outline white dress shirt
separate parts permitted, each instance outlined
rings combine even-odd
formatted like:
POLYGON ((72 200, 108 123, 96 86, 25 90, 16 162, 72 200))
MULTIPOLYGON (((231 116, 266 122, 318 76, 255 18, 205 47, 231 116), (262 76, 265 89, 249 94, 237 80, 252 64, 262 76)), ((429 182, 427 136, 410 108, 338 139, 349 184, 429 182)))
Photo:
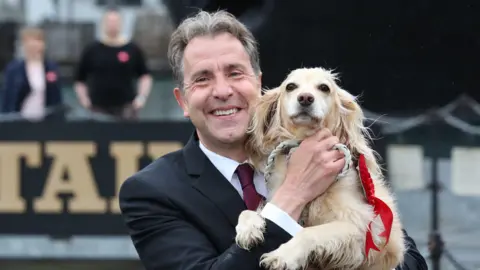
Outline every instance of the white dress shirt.
MULTIPOLYGON (((236 161, 219 155, 209 150, 200 142, 199 144, 201 149, 210 161, 233 186, 243 199, 243 191, 238 177, 235 171, 240 163, 236 161)), ((302 228, 297 222, 286 213, 271 203, 267 203, 260 213, 265 218, 273 222, 293 236, 301 230, 302 228)), ((255 171, 254 178, 254 184, 258 193, 267 198, 267 189, 263 174, 255 171)))

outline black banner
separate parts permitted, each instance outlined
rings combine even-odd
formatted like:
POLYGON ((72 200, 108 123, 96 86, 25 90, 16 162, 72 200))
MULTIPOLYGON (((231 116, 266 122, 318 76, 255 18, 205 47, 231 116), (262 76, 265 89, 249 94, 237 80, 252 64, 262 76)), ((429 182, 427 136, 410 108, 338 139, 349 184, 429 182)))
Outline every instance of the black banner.
MULTIPOLYGON (((193 126, 188 122, 101 123, 97 122, 51 122, 35 123, 0 123, 0 221, 0 234, 31 235, 36 234, 66 237, 73 235, 126 235, 126 229, 120 216, 118 204, 118 190, 123 181, 158 157, 180 148, 187 142, 193 131, 193 126)), ((405 144, 424 145, 426 156, 431 156, 433 151, 441 157, 449 157, 452 145, 472 146, 480 143, 479 138, 466 135, 445 125, 426 126, 421 128, 416 128, 398 135, 382 135, 374 124, 374 148, 382 158, 381 163, 388 170, 386 150, 389 144, 405 144)))
POLYGON ((47 123, 10 123, 0 124, 0 221, 0 234, 46 234, 59 237, 74 235, 111 235, 126 234, 126 229, 119 214, 118 197, 118 189, 125 179, 158 157, 180 148, 187 142, 193 131, 192 125, 186 122, 98 123, 93 122, 77 123, 47 123))
POLYGON ((446 105, 464 92, 480 102, 480 81, 477 74, 480 51, 478 47, 478 34, 480 5, 477 0, 465 0, 451 1, 439 0, 405 1, 401 0, 387 1, 376 0, 364 1, 322 1, 302 0, 288 1, 274 1, 273 8, 257 36, 259 42, 263 76, 262 83, 266 88, 274 88, 284 79, 289 70, 301 67, 323 66, 340 73, 341 86, 353 94, 361 96, 363 106, 369 110, 379 113, 415 113, 446 105))

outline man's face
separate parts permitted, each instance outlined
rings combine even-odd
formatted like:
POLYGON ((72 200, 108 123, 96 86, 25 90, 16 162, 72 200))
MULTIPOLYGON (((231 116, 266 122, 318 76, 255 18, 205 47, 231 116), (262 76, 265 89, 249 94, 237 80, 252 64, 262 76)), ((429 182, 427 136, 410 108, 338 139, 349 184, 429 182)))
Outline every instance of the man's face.
POLYGON ((175 89, 175 95, 178 102, 184 111, 185 117, 189 117, 197 129, 200 139, 209 148, 226 147, 230 148, 244 144, 247 130, 253 108, 261 93, 261 85, 260 76, 255 75, 248 55, 240 41, 233 36, 225 33, 214 36, 197 37, 191 40, 185 49, 183 62, 184 68, 184 90, 175 89))
POLYGON ((104 30, 106 35, 110 37, 114 37, 118 36, 121 30, 121 17, 119 13, 118 12, 110 11, 111 12, 107 12, 104 16, 104 30))

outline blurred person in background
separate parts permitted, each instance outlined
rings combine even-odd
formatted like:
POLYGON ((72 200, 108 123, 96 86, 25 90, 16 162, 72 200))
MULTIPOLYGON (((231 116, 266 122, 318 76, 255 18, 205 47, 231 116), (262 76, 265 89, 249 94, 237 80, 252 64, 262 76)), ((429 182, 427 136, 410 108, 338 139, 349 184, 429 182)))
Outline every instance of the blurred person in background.
POLYGON ((143 108, 149 95, 152 83, 152 79, 147 68, 143 53, 139 47, 131 41, 130 41, 121 36, 122 20, 120 12, 115 9, 109 9, 104 14, 102 20, 103 33, 100 39, 87 46, 82 53, 81 58, 77 67, 75 89, 79 102, 85 109, 110 115, 124 119, 137 119, 139 110, 143 108), (138 78, 137 89, 135 89, 134 82, 138 78))
POLYGON ((31 120, 41 120, 45 118, 47 114, 47 110, 61 105, 63 101, 57 66, 54 62, 45 59, 45 42, 44 33, 42 29, 34 27, 26 27, 21 32, 20 36, 24 57, 12 60, 6 67, 4 74, 4 81, 3 88, 1 92, 1 113, 20 113, 21 117, 31 120))

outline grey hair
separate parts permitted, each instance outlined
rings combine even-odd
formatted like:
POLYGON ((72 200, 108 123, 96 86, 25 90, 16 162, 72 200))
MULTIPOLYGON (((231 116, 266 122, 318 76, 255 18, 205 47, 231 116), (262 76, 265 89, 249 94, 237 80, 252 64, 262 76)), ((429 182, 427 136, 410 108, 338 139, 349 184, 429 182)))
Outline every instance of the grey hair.
POLYGON ((197 14, 184 20, 172 34, 168 48, 168 60, 173 72, 174 77, 181 89, 183 89, 184 72, 183 71, 183 58, 185 49, 189 42, 193 39, 200 36, 213 36, 224 33, 229 33, 238 39, 243 45, 246 51, 249 56, 252 67, 256 75, 260 75, 260 62, 258 49, 256 40, 250 30, 242 23, 231 14, 225 11, 218 11, 211 13, 204 11, 199 11, 197 14))

